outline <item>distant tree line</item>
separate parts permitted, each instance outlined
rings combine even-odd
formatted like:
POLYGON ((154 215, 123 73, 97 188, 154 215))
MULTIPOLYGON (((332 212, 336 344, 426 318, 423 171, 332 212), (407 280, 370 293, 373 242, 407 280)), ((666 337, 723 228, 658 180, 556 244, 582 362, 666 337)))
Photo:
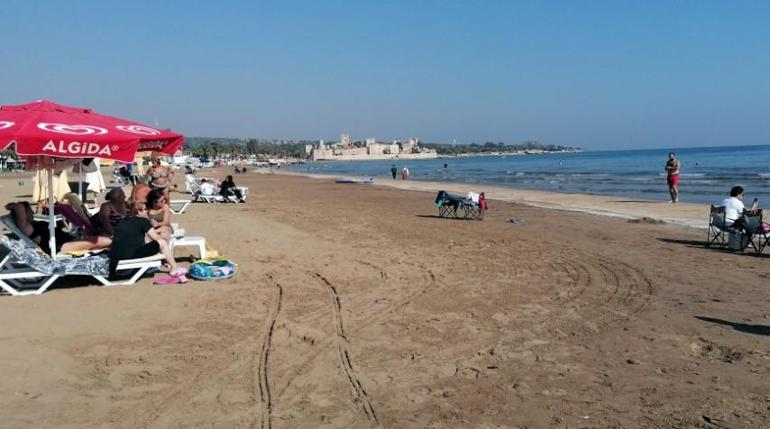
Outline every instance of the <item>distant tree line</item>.
MULTIPOLYGON (((303 140, 297 141, 289 140, 247 139, 196 137, 185 137, 185 150, 195 156, 219 157, 253 155, 272 158, 281 157, 306 158, 305 148, 306 144, 317 144, 318 140, 303 140)), ((493 142, 462 144, 436 143, 421 143, 421 146, 431 149, 436 149, 438 154, 449 155, 489 153, 511 153, 521 151, 548 151, 553 152, 562 151, 579 150, 579 148, 557 145, 547 145, 534 141, 528 141, 520 144, 508 144, 501 142, 493 142)), ((365 142, 357 142, 360 147, 365 146, 365 142)))
POLYGON ((432 143, 421 143, 427 148, 436 149, 438 154, 446 155, 450 155, 482 153, 510 153, 522 151, 545 151, 550 152, 580 150, 579 148, 557 145, 547 145, 534 141, 529 141, 519 144, 508 144, 501 142, 492 142, 464 144, 432 143))
POLYGON ((185 137, 185 151, 195 156, 206 156, 214 158, 224 156, 231 156, 236 157, 246 155, 254 155, 268 157, 284 157, 305 158, 305 145, 313 142, 279 141, 256 139, 208 138, 203 137, 185 137))

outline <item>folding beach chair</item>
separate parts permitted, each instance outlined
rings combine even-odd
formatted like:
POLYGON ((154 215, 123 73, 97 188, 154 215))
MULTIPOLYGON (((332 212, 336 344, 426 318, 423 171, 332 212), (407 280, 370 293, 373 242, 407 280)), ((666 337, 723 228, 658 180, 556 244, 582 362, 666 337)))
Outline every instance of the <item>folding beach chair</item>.
POLYGON ((483 220, 484 216, 484 212, 478 203, 472 202, 467 202, 463 204, 464 216, 466 219, 483 220))
POLYGON ((728 241, 727 232, 728 234, 732 228, 726 226, 726 219, 725 215, 726 211, 726 206, 719 206, 711 205, 710 208, 706 247, 710 247, 712 245, 718 245, 721 249, 727 246, 728 241))
POLYGON ((440 217, 451 218, 466 219, 483 220, 484 215, 484 211, 478 203, 469 198, 451 194, 445 191, 439 191, 434 203, 438 206, 440 217))
POLYGON ((450 194, 445 191, 439 191, 435 200, 439 212, 439 216, 445 218, 456 218, 460 217, 457 211, 462 209, 462 202, 464 198, 456 195, 450 194))
POLYGON ((754 210, 744 210, 742 217, 742 225, 741 225, 747 246, 753 248, 757 254, 761 254, 767 244, 770 233, 766 232, 763 226, 763 213, 762 209, 756 209, 754 210))

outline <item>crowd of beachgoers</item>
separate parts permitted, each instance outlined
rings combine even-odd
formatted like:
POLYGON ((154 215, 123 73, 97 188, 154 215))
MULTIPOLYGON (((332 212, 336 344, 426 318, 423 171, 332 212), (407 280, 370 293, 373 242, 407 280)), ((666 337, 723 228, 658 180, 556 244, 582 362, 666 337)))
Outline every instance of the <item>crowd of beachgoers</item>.
MULTIPOLYGON (((175 171, 154 157, 144 175, 133 172, 133 164, 128 163, 115 170, 113 178, 115 186, 105 190, 101 205, 87 204, 83 200, 93 196, 98 198, 100 192, 80 192, 76 189, 67 189, 66 178, 53 175, 54 214, 59 217, 52 229, 49 217, 50 211, 46 178, 39 170, 35 183, 33 201, 19 201, 7 203, 5 207, 9 212, 14 227, 39 246, 42 251, 50 255, 71 255, 79 256, 104 252, 110 257, 110 275, 115 276, 119 261, 145 258, 162 255, 170 276, 184 283, 186 269, 175 261, 172 242, 178 235, 178 223, 172 223, 173 213, 170 194, 177 186, 174 182, 175 171), (52 230, 55 249, 50 248, 52 230)), ((201 179, 200 188, 194 191, 201 196, 219 196, 243 203, 243 196, 230 175, 225 180, 201 179)), ((59 163, 60 168, 71 167, 65 163, 59 163)), ((92 161, 73 160, 76 163, 92 161)))

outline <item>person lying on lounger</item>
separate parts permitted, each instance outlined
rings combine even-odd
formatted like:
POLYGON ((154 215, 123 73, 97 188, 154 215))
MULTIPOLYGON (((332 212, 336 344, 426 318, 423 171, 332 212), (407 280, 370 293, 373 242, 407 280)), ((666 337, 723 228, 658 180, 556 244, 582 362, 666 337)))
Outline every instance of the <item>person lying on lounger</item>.
POLYGON ((112 245, 110 251, 110 272, 113 276, 120 260, 144 258, 157 255, 159 252, 163 255, 171 271, 170 276, 181 276, 186 273, 186 269, 177 265, 170 243, 171 233, 169 226, 163 226, 158 229, 153 228, 149 218, 147 207, 141 203, 131 205, 130 216, 120 221, 115 229, 112 245))
POLYGON ((96 247, 87 250, 94 250, 108 247, 111 243, 111 237, 103 234, 99 234, 93 224, 86 208, 76 193, 67 193, 62 198, 55 206, 55 214, 62 215, 68 224, 69 230, 64 230, 77 240, 85 240, 91 237, 96 237, 96 247))
MULTIPOLYGON (((50 255, 51 251, 49 244, 50 234, 48 222, 34 220, 34 215, 29 202, 11 202, 4 207, 9 210, 17 227, 29 238, 36 242, 44 252, 50 255)), ((100 236, 86 235, 77 240, 57 226, 55 230, 56 248, 56 252, 60 252, 92 250, 107 248, 110 244, 109 238, 100 236)))

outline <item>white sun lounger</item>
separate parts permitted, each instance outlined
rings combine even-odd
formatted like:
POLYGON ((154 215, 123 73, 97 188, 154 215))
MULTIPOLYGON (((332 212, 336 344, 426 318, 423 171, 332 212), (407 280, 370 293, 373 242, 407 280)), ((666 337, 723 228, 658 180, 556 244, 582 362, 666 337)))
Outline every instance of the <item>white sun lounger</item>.
MULTIPOLYGON (((91 273, 63 274, 42 272, 13 258, 11 251, 4 245, 0 243, 0 248, 5 255, 0 260, 0 288, 11 295, 17 296, 36 295, 44 293, 55 281, 64 276, 91 276, 105 286, 127 285, 136 283, 150 268, 159 268, 164 258, 162 254, 140 259, 121 260, 115 270, 119 273, 134 270, 136 271, 127 279, 115 280, 108 279, 106 275, 91 273)), ((51 261, 55 264, 58 261, 51 261)), ((87 258, 92 256, 83 256, 87 258)))
POLYGON ((174 200, 169 200, 169 208, 173 214, 183 214, 191 203, 193 200, 185 200, 178 199, 174 200))
POLYGON ((127 279, 121 280, 110 280, 104 276, 98 275, 91 275, 105 286, 130 285, 136 283, 150 268, 159 268, 164 260, 166 258, 160 253, 153 256, 143 258, 123 260, 120 260, 116 269, 116 273, 132 270, 136 270, 132 276, 127 279))
POLYGON ((78 262, 82 265, 88 265, 89 258, 94 258, 98 256, 85 256, 75 259, 60 259, 54 260, 40 251, 36 243, 30 239, 18 229, 10 215, 0 216, 0 221, 9 233, 8 240, 9 245, 13 246, 12 241, 18 243, 17 247, 25 252, 30 252, 25 256, 33 255, 34 259, 46 265, 51 270, 42 271, 31 266, 27 263, 16 259, 11 249, 0 240, 0 289, 14 296, 39 295, 46 291, 55 281, 64 276, 91 276, 106 286, 133 284, 151 268, 159 268, 164 258, 161 254, 146 258, 119 261, 116 272, 120 273, 129 270, 137 270, 128 280, 109 280, 107 276, 99 273, 80 270, 76 273, 66 273, 63 266, 74 261, 78 262))

